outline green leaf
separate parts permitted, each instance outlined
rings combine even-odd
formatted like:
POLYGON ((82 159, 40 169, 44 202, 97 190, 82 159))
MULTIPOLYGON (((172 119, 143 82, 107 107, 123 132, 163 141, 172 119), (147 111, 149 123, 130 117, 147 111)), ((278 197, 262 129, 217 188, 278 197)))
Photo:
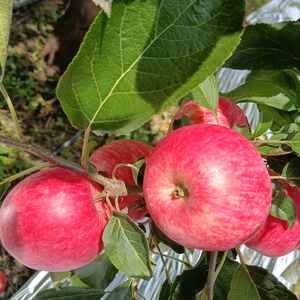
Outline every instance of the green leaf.
POLYGON ((1 84, 4 74, 5 70, 6 56, 6 51, 9 38, 10 29, 10 25, 12 16, 13 1, 11 0, 0 0, 0 29, 1 27, 0 34, 0 82, 1 84))
POLYGON ((52 282, 54 287, 56 287, 60 288, 62 284, 66 282, 66 280, 67 280, 71 277, 72 273, 69 271, 65 272, 51 272, 50 275, 52 282))
POLYGON ((100 6, 108 16, 109 18, 111 15, 111 7, 113 0, 93 0, 93 1, 95 4, 100 6))
MULTIPOLYGON (((287 300, 296 300, 297 298, 293 293, 286 288, 283 284, 278 281, 276 277, 271 274, 265 269, 255 266, 247 266, 247 268, 252 280, 254 283, 261 299, 263 300, 267 299, 282 300, 282 299, 287 300)), ((241 300, 244 298, 240 298, 241 300)))
POLYGON ((244 265, 240 265, 236 270, 234 273, 231 284, 231 289, 228 295, 228 300, 262 300, 259 296, 259 294, 255 284, 252 279, 247 269, 244 265))
POLYGON ((260 114, 259 118, 258 123, 252 136, 253 138, 258 137, 259 137, 267 132, 267 131, 271 126, 273 122, 273 119, 271 114, 267 111, 262 111, 260 114))
POLYGON ((150 230, 155 236, 158 240, 171 248, 171 249, 177 253, 181 254, 184 253, 184 247, 181 245, 180 245, 169 238, 157 227, 153 221, 151 221, 149 222, 150 230))
POLYGON ((219 99, 219 95, 218 84, 215 76, 211 75, 203 82, 196 88, 190 93, 186 96, 196 103, 212 111, 213 112, 216 119, 218 122, 217 109, 219 99))
POLYGON ((280 276, 287 280, 289 282, 293 284, 296 284, 298 281, 300 277, 300 269, 299 258, 298 258, 292 262, 281 274, 280 276))
POLYGON ((232 56, 225 63, 224 67, 247 70, 257 70, 266 69, 270 70, 293 69, 300 69, 300 55, 298 50, 300 47, 300 26, 294 24, 294 22, 279 22, 281 23, 267 24, 258 24, 246 26, 241 42, 236 49, 232 56))
POLYGON ((293 159, 288 163, 287 163, 283 169, 282 174, 282 176, 286 177, 287 179, 286 181, 297 186, 299 189, 300 187, 300 157, 297 157, 293 159))
POLYGON ((296 118, 300 115, 298 110, 294 111, 286 111, 278 109, 265 105, 260 105, 259 103, 258 108, 261 111, 267 111, 271 114, 273 119, 273 123, 270 129, 273 131, 279 131, 282 127, 283 126, 290 123, 294 123, 296 118))
POLYGON ((257 71, 250 73, 246 80, 246 83, 227 93, 222 93, 223 96, 228 98, 237 103, 244 102, 250 102, 267 105, 273 107, 287 111, 297 110, 299 108, 300 96, 300 86, 299 79, 292 70, 281 70, 279 71, 257 71))
POLYGON ((139 158, 133 165, 132 170, 133 177, 136 184, 138 186, 142 188, 143 186, 143 178, 146 164, 145 163, 145 157, 141 157, 143 158, 139 158))
POLYGON ((230 291, 231 287, 231 283, 233 276, 234 272, 235 272, 239 265, 240 264, 236 262, 229 259, 226 259, 218 275, 214 285, 214 299, 223 300, 227 300, 228 294, 230 291))
POLYGON ((36 295, 34 299, 37 300, 51 300, 49 299, 56 300, 83 300, 81 299, 88 300, 97 300, 104 296, 106 294, 103 290, 87 289, 80 288, 76 287, 63 287, 59 290, 55 289, 51 289, 47 290, 41 292, 36 295))
POLYGON ((159 298, 158 300, 169 300, 171 295, 171 287, 167 279, 166 279, 163 284, 160 291, 159 298))
POLYGON ((127 215, 115 211, 105 228, 103 235, 104 248, 111 261, 120 271, 129 276, 149 280, 152 275, 152 271, 150 261, 149 248, 145 234, 127 215))
POLYGON ((179 119, 175 119, 173 123, 173 130, 175 130, 185 126, 192 125, 194 124, 189 118, 188 116, 184 115, 179 119))
POLYGON ((274 198, 273 196, 272 203, 270 213, 270 215, 274 216, 276 218, 287 221, 288 225, 288 229, 290 229, 295 223, 297 216, 296 208, 294 203, 292 199, 287 195, 286 194, 282 194, 281 191, 277 191, 277 192, 274 198))
POLYGON ((132 298, 132 280, 127 280, 114 289, 109 295, 106 299, 107 300, 119 300, 117 299, 124 300, 131 300, 132 298))
MULTIPOLYGON (((0 201, 1 199, 7 190, 10 186, 11 185, 10 182, 6 181, 8 182, 0 182, 0 201)), ((0 181, 2 180, 0 177, 0 181)))
POLYGON ((147 121, 155 114, 159 113, 176 102, 180 98, 186 95, 217 70, 231 54, 240 41, 239 37, 243 31, 244 1, 240 0, 204 1, 200 3, 194 0, 156 0, 150 1, 128 0, 114 0, 112 6, 112 18, 108 19, 105 13, 100 13, 91 27, 77 55, 60 80, 58 85, 57 94, 63 109, 74 126, 80 129, 91 128, 94 133, 101 135, 107 132, 119 135, 128 133, 147 121))
POLYGON ((116 274, 118 273, 118 269, 111 263, 108 257, 103 261, 101 262, 91 263, 81 268, 75 270, 75 272, 79 277, 80 280, 91 288, 102 289, 104 290, 114 279, 116 274))
POLYGON ((288 162, 289 162, 296 157, 296 155, 295 153, 291 153, 289 154, 274 156, 268 156, 267 159, 267 163, 270 167, 271 169, 280 174, 282 174, 283 169, 288 162))
POLYGON ((171 297, 170 300, 188 300, 195 299, 195 295, 197 295, 205 286, 207 279, 209 265, 200 265, 199 265, 193 269, 183 271, 182 274, 175 277, 170 293, 171 297))
POLYGON ((250 131, 249 133, 249 129, 248 126, 237 126, 235 123, 232 129, 237 132, 243 136, 247 139, 250 140, 250 139, 252 135, 250 131))

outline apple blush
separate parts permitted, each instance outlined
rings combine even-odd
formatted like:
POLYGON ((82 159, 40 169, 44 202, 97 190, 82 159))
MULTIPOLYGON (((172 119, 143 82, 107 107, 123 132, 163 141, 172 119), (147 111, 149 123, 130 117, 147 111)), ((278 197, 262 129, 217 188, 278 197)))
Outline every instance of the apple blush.
POLYGON ((4 200, 0 212, 0 236, 3 246, 11 255, 29 268, 53 272, 61 272, 76 269, 89 263, 98 256, 103 249, 102 235, 107 221, 97 210, 93 200, 90 182, 83 176, 62 168, 52 168, 34 174, 26 178, 13 188, 4 200))
MULTIPOLYGON (((290 196, 294 203, 296 208, 297 213, 297 217, 295 223, 292 227, 288 229, 287 221, 277 218, 271 215, 269 215, 266 221, 263 226, 256 235, 245 244, 249 248, 265 256, 272 257, 278 257, 286 255, 290 253, 299 247, 300 241, 300 234, 299 236, 300 228, 300 190, 295 186, 291 186, 284 180, 277 180, 282 184, 286 191, 288 196, 290 196)), ((270 175, 279 176, 280 174, 276 173, 270 170, 270 175)))
POLYGON ((256 234, 263 225, 267 218, 271 207, 272 193, 271 182, 268 171, 261 156, 252 144, 240 134, 229 128, 222 126, 207 124, 199 124, 182 127, 167 135, 154 149, 147 163, 143 187, 146 204, 151 217, 155 223, 169 238, 186 247, 208 251, 221 251, 233 248, 243 244, 256 234))

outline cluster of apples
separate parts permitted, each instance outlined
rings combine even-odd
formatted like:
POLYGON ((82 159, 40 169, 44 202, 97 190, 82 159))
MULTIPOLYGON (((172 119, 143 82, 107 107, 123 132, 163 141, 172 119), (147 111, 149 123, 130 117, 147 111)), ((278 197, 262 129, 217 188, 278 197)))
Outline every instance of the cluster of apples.
MULTIPOLYGON (((168 134, 154 149, 145 143, 133 140, 116 140, 98 149, 91 155, 90 160, 96 167, 98 171, 110 178, 116 166, 122 163, 132 164, 142 157, 146 157, 146 165, 143 188, 146 206, 137 206, 131 205, 141 199, 141 195, 130 195, 118 198, 118 205, 120 210, 130 207, 128 214, 133 221, 139 221, 149 214, 159 228, 170 238, 183 246, 209 251, 219 251, 233 248, 245 243, 249 247, 267 256, 281 256, 294 250, 298 246, 299 218, 291 229, 286 230, 286 222, 269 216, 272 197, 270 175, 262 158, 253 145, 244 137, 232 129, 233 125, 248 126, 247 119, 242 111, 235 103, 220 96, 217 110, 219 125, 211 111, 191 101, 185 104, 173 117, 168 134), (194 124, 173 130, 173 123, 185 114, 194 124)), ((102 233, 112 213, 104 198, 93 202, 102 191, 101 186, 74 172, 57 167, 35 173, 22 181, 6 196, 0 211, 0 237, 3 245, 9 253, 25 265, 33 269, 59 272, 76 269, 94 260, 103 250, 102 233)), ((132 185, 136 185, 130 168, 122 166, 117 169, 116 178, 132 185)), ((295 203, 298 211, 300 208, 300 191, 283 183, 295 203)), ((115 199, 110 199, 111 204, 116 207, 115 199)))

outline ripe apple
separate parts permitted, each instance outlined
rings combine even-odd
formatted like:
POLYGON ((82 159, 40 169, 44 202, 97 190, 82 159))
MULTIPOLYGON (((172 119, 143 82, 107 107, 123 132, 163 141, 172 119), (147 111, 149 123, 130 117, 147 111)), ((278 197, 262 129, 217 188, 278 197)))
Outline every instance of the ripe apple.
MULTIPOLYGON (((245 244, 248 248, 252 249, 261 254, 270 257, 279 257, 287 254, 293 251, 298 247, 300 240, 300 190, 295 186, 291 186, 283 180, 278 180, 284 187, 287 191, 287 195, 291 197, 296 207, 297 214, 297 218, 295 223, 293 227, 288 230, 287 221, 282 220, 269 215, 265 223, 258 233, 245 244)), ((270 175, 281 175, 270 170, 270 175)))
POLYGON ((7 278, 5 273, 1 270, 0 271, 0 295, 3 292, 6 287, 7 283, 7 278))
MULTIPOLYGON (((97 149, 90 157, 91 163, 95 165, 98 171, 99 172, 105 172, 108 178, 112 178, 112 174, 116 166, 122 163, 133 164, 140 158, 145 156, 146 162, 153 150, 151 146, 139 141, 128 139, 120 139, 107 144, 97 149)), ((132 168, 123 166, 117 169, 116 178, 125 182, 131 185, 136 185, 132 173, 132 168)), ((123 197, 119 197, 118 202, 120 210, 130 206, 137 201, 141 199, 141 195, 130 195, 123 197)), ((138 221, 144 218, 148 212, 145 206, 139 206, 129 211, 128 216, 134 221, 138 221)), ((115 199, 111 199, 112 204, 116 209, 115 199)), ((97 196, 97 190, 93 196, 97 196)), ((98 190, 98 194, 103 190, 98 190)))
MULTIPOLYGON (((217 114, 219 121, 220 125, 231 128, 235 125, 243 127, 249 126, 247 119, 244 113, 240 107, 234 102, 224 97, 220 96, 219 99, 217 109, 217 114)), ((184 115, 188 116, 191 121, 195 124, 217 124, 216 119, 212 111, 192 101, 189 101, 184 105, 180 108, 174 116, 170 124, 169 132, 173 132, 173 124, 175 120, 179 120, 184 115)))
POLYGON ((270 209, 272 196, 271 181, 266 167, 260 155, 253 145, 243 136, 231 129, 222 126, 207 124, 197 124, 180 128, 167 135, 154 149, 147 163, 144 178, 144 194, 147 207, 151 217, 164 234, 176 242, 187 247, 209 251, 220 251, 233 248, 244 243, 257 233, 267 219, 270 209))
POLYGON ((36 173, 28 177, 15 186, 4 200, 0 212, 0 237, 4 247, 15 258, 25 265, 33 269, 55 272, 61 272, 75 269, 87 264, 97 257, 103 249, 102 234, 107 222, 103 216, 99 214, 93 201, 90 182, 83 176, 68 170, 60 168, 53 168, 36 173))

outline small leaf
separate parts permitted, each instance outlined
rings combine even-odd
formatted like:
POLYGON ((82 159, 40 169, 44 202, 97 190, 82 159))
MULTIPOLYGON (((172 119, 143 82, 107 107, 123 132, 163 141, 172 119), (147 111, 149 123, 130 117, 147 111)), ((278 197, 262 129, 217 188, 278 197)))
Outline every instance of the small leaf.
POLYGON ((249 130, 248 126, 237 126, 235 123, 233 127, 232 128, 232 129, 237 132, 243 136, 247 139, 250 140, 251 136, 251 132, 249 132, 249 130))
POLYGON ((141 157, 133 164, 132 171, 133 177, 136 184, 138 186, 142 188, 143 188, 143 178, 146 164, 145 163, 145 157, 141 157))
POLYGON ((111 261, 120 271, 129 276, 149 280, 152 276, 152 271, 150 261, 149 248, 145 233, 126 215, 115 211, 105 228, 103 235, 104 248, 111 261))
POLYGON ((284 194, 283 195, 281 191, 278 191, 275 196, 274 198, 273 196, 272 203, 270 213, 273 217, 283 220, 287 221, 288 225, 288 229, 292 228, 297 218, 297 213, 295 205, 293 201, 288 195, 284 194))
POLYGON ((298 258, 292 262, 281 274, 280 276, 287 280, 289 282, 293 284, 295 284, 299 281, 300 273, 300 265, 299 258, 298 258))
POLYGON ((108 257, 104 260, 105 261, 95 263, 91 263, 81 268, 75 270, 75 272, 79 277, 80 280, 91 288, 102 289, 104 290, 114 279, 116 274, 118 273, 118 269, 111 263, 108 257))
POLYGON ((212 111, 218 123, 217 108, 219 99, 219 95, 218 84, 215 76, 211 75, 203 82, 196 88, 190 93, 186 96, 196 103, 212 111))
POLYGON ((132 298, 132 280, 127 280, 115 288, 114 289, 108 296, 106 299, 107 300, 119 300, 117 299, 124 300, 131 300, 132 298))
POLYGON ((166 279, 163 284, 160 291, 159 298, 158 300, 170 300, 171 292, 171 287, 167 279, 166 279))
POLYGON ((58 300, 75 300, 79 299, 90 300, 97 300, 104 296, 106 294, 104 290, 87 289, 75 287, 63 287, 59 290, 53 289, 46 290, 41 292, 36 295, 34 299, 37 300, 51 300, 49 299, 58 300))
POLYGON ((266 133, 267 131, 271 126, 273 122, 273 120, 272 116, 269 112, 265 111, 262 111, 260 114, 259 118, 258 123, 252 136, 252 138, 258 137, 266 133))
POLYGON ((187 270, 183 271, 182 274, 175 277, 170 293, 171 297, 170 299, 178 300, 195 299, 195 297, 204 287, 206 283, 208 273, 209 265, 203 265, 201 264, 194 268, 195 269, 187 270))
POLYGON ((282 176, 286 177, 287 179, 286 181, 297 186, 299 189, 300 187, 300 157, 297 157, 293 159, 288 163, 287 163, 283 169, 282 174, 282 176))
POLYGON ((50 275, 52 282, 54 287, 56 287, 60 288, 62 284, 66 282, 66 280, 67 280, 71 277, 72 273, 69 271, 65 272, 51 272, 50 275))
POLYGON ((153 221, 149 221, 150 230, 155 237, 161 242, 165 244, 171 248, 171 249, 177 253, 181 254, 184 253, 184 247, 181 245, 180 245, 169 238, 157 227, 153 221))
POLYGON ((179 119, 175 119, 173 123, 173 130, 175 130, 185 126, 192 125, 194 124, 189 118, 188 116, 184 115, 179 119))
POLYGON ((113 0, 94 0, 92 1, 96 4, 94 5, 99 5, 104 11, 108 16, 109 18, 111 15, 111 7, 113 0))
POLYGON ((270 70, 293 69, 300 69, 300 57, 298 49, 300 48, 300 26, 295 26, 293 21, 289 22, 280 22, 272 24, 258 24, 246 26, 241 42, 238 46, 233 54, 226 62, 224 66, 229 68, 247 70, 258 70, 265 69, 270 70))
MULTIPOLYGON (((6 181, 8 182, 0 182, 0 201, 7 190, 10 186, 11 185, 10 182, 6 181)), ((1 181, 1 177, 0 179, 1 181)))
POLYGON ((12 19, 13 0, 0 0, 0 29, 1 27, 0 34, 0 82, 1 84, 4 75, 7 51, 6 51, 9 38, 10 29, 11 17, 12 19))

